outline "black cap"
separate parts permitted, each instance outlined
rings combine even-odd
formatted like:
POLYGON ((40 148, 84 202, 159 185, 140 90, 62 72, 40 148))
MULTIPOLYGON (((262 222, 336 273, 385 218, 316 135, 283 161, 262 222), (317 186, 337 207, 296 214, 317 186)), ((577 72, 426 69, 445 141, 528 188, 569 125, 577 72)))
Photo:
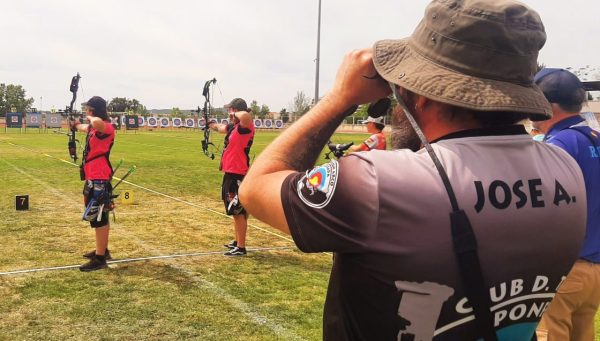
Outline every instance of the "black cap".
POLYGON ((586 100, 584 87, 582 83, 576 75, 566 70, 558 68, 544 68, 536 74, 534 81, 540 88, 543 92, 547 100, 551 103, 555 103, 565 105, 580 105, 586 100))
POLYGON ((232 108, 237 111, 249 111, 247 104, 244 99, 238 98, 234 98, 229 104, 225 105, 225 108, 232 108))
POLYGON ((86 102, 82 104, 84 105, 92 108, 95 113, 99 114, 104 113, 106 114, 107 109, 107 105, 106 101, 102 98, 98 96, 93 96, 86 102))

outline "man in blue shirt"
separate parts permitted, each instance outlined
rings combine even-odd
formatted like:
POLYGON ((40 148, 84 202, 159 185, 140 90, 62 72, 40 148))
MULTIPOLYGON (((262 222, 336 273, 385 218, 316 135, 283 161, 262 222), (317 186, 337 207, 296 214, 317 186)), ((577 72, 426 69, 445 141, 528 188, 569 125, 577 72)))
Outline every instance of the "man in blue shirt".
POLYGON ((594 317, 600 303, 600 132, 589 127, 580 113, 586 98, 586 93, 580 80, 573 74, 563 69, 545 68, 536 75, 535 81, 551 104, 553 111, 553 117, 546 121, 534 122, 533 126, 545 134, 544 141, 562 148, 576 160, 580 167, 584 176, 587 195, 587 221, 585 238, 577 261, 566 278, 558 289, 556 295, 543 316, 538 329, 539 334, 543 337, 546 331, 549 340, 594 340, 594 317))

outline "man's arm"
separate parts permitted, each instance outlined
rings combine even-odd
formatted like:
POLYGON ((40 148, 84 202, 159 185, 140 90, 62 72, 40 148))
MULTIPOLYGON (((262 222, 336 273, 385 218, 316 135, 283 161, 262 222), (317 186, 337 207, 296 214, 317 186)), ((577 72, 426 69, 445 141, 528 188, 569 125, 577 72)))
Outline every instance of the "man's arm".
POLYGON ((105 123, 101 118, 88 115, 86 117, 90 123, 91 124, 83 124, 78 121, 80 120, 75 120, 72 124, 78 131, 87 133, 89 130, 90 125, 96 130, 100 132, 100 133, 104 133, 105 129, 105 123))
POLYGON ((371 49, 365 49, 352 52, 346 56, 338 71, 333 89, 325 96, 311 110, 279 136, 261 153, 253 164, 241 185, 239 192, 240 200, 246 210, 257 218, 284 232, 289 233, 289 229, 284 213, 280 194, 283 181, 291 173, 308 169, 314 165, 323 147, 347 114, 347 110, 354 105, 365 103, 387 96, 391 91, 384 80, 378 77, 373 77, 376 73, 373 63, 371 49))
POLYGON ((245 111, 239 111, 234 114, 236 117, 240 122, 240 127, 245 128, 249 128, 252 124, 252 117, 250 113, 245 111))
POLYGON ((216 131, 223 134, 227 133, 227 125, 225 124, 218 123, 214 122, 210 122, 208 125, 208 128, 212 130, 216 131))
POLYGON ((361 151, 368 151, 371 149, 364 143, 366 142, 363 142, 358 145, 354 145, 349 147, 348 152, 349 153, 361 151))

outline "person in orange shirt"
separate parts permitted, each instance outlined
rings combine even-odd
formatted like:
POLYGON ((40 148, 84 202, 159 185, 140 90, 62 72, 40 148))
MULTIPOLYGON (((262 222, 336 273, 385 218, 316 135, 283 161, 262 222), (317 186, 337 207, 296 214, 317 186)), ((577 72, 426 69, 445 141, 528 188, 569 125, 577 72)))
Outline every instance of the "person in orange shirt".
POLYGON ((368 151, 375 149, 384 150, 386 149, 386 140, 385 136, 382 132, 385 126, 384 121, 384 116, 376 118, 369 116, 366 121, 367 127, 367 131, 372 135, 362 143, 358 145, 352 146, 349 148, 349 152, 368 151))

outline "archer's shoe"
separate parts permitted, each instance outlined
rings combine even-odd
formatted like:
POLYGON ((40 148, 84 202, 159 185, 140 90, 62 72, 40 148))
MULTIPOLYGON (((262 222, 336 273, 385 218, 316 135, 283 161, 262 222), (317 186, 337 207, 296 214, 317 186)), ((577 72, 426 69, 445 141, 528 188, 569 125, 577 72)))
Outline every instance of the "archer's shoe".
POLYGON ((85 272, 93 271, 103 269, 108 267, 105 257, 95 256, 94 257, 90 259, 90 261, 84 264, 79 267, 80 271, 85 272))
MULTIPOLYGON (((95 250, 93 250, 89 252, 84 254, 83 257, 86 258, 90 259, 94 257, 96 255, 95 250)), ((106 260, 111 260, 112 258, 109 250, 107 248, 104 255, 106 260)))
POLYGON ((225 253, 223 254, 226 256, 244 256, 248 253, 247 252, 245 248, 243 248, 236 247, 232 249, 225 253))
POLYGON ((229 249, 233 249, 237 247, 237 242, 238 241, 234 240, 229 243, 230 244, 225 244, 223 245, 224 247, 229 249))

